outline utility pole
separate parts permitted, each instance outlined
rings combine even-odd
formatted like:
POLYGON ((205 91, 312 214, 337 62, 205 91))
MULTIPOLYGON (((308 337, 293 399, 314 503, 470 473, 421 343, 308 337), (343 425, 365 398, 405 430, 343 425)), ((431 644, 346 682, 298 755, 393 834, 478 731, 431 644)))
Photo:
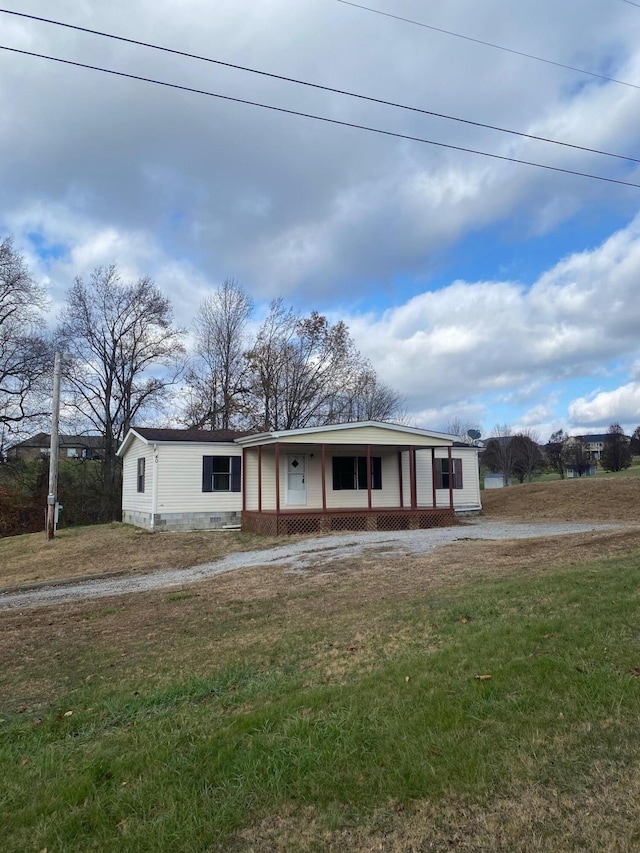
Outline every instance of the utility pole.
POLYGON ((59 421, 61 366, 61 353, 56 350, 54 360, 53 389, 52 414, 50 445, 49 490, 47 501, 47 541, 54 540, 55 530, 55 513, 57 497, 58 464, 59 448, 59 421))

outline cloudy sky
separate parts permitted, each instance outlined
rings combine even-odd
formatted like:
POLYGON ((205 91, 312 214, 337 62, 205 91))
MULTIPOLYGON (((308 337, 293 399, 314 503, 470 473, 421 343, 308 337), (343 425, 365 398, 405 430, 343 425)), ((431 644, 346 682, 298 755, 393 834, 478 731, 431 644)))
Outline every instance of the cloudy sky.
MULTIPOLYGON (((488 435, 497 422, 538 430, 543 441, 559 426, 573 433, 601 431, 616 419, 630 432, 640 423, 640 188, 493 159, 443 146, 457 146, 640 185, 640 164, 362 100, 0 13, 1 45, 440 143, 435 146, 79 68, 0 50, 0 235, 12 234, 38 278, 48 284, 54 317, 74 276, 116 261, 127 278, 149 273, 172 300, 178 322, 188 326, 201 299, 227 276, 237 278, 261 309, 277 295, 301 311, 316 309, 348 324, 361 351, 371 359, 381 377, 402 393, 415 424, 443 429, 452 418, 479 423, 488 435)), ((640 160, 640 7, 623 0, 483 0, 362 0, 386 16, 336 0, 109 0, 5 0, 5 8, 434 112, 640 160), (549 60, 556 65, 486 46, 480 40, 549 60)))

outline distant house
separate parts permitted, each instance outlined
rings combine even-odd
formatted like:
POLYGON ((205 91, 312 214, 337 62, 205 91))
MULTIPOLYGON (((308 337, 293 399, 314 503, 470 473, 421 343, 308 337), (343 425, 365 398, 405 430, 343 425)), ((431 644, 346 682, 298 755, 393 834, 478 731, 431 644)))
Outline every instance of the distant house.
MULTIPOLYGON (((91 460, 102 459, 104 452, 104 440, 101 436, 83 435, 59 435, 59 459, 91 460)), ((32 461, 49 456, 51 435, 42 432, 13 445, 7 449, 7 457, 8 461, 15 460, 32 461)))
POLYGON ((568 479, 596 476, 596 468, 595 461, 587 465, 581 464, 574 465, 570 463, 566 465, 566 476, 568 479))
MULTIPOLYGON (((578 436, 574 436, 586 444, 588 454, 590 459, 595 460, 600 460, 604 448, 608 433, 602 434, 590 434, 578 436)), ((624 437, 628 444, 631 440, 631 437, 625 435, 624 437)))
POLYGON ((255 434, 224 431, 196 431, 131 428, 117 453, 123 460, 123 521, 150 529, 211 529, 241 526, 243 530, 274 535, 352 530, 386 530, 426 528, 453 523, 457 514, 481 510, 477 448, 457 443, 454 436, 404 426, 371 421, 255 434))

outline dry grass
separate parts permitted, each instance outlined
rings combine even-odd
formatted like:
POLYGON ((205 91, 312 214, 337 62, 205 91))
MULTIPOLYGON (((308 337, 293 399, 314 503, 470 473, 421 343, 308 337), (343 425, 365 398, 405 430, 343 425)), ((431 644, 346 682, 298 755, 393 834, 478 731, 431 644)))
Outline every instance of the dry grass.
POLYGON ((621 478, 609 477, 567 480, 514 486, 504 489, 482 491, 483 515, 487 517, 527 521, 559 521, 640 522, 640 477, 621 478))
MULTIPOLYGON (((282 668, 299 676, 301 709, 294 703, 286 714, 323 722, 323 691, 344 691, 339 707, 349 707, 349 695, 373 675, 412 661, 411 687, 423 662, 435 662, 455 641, 472 662, 477 646, 456 632, 473 632, 479 643, 500 635, 503 619, 527 632, 529 621, 539 620, 541 636, 531 638, 531 654, 520 661, 524 671, 548 657, 555 665, 581 644, 563 640, 581 611, 574 601, 602 571, 618 577, 635 566, 640 549, 640 526, 543 539, 489 542, 465 539, 427 555, 384 553, 374 547, 353 558, 318 564, 295 575, 278 566, 245 569, 188 587, 0 614, 0 694, 7 713, 24 715, 25 754, 12 770, 25 776, 24 786, 41 784, 25 777, 39 747, 35 733, 46 730, 50 715, 73 709, 72 721, 92 709, 112 709, 150 697, 148 714, 159 732, 167 718, 185 738, 176 740, 175 754, 206 741, 222 719, 224 734, 213 754, 224 749, 234 725, 240 729, 234 749, 247 752, 245 729, 263 706, 268 709, 264 721, 250 729, 251 738, 268 737, 289 684, 284 676, 271 693, 242 696, 229 711, 205 697, 186 698, 184 716, 169 703, 158 712, 153 697, 195 681, 212 679, 218 669, 248 667, 264 678, 282 668), (512 585, 493 610, 473 610, 473 597, 502 578, 512 585), (553 609, 554 578, 567 573, 563 603, 553 609), (541 577, 537 593, 517 601, 518 589, 541 577), (202 728, 189 729, 205 712, 202 728), (554 618, 559 627, 541 627, 554 618)), ((334 801, 287 799, 240 821, 220 846, 194 842, 184 848, 265 853, 336 851, 400 853, 458 850, 467 853, 554 853, 565 850, 575 853, 630 853, 640 849, 640 770, 633 736, 638 714, 627 720, 612 675, 603 688, 606 700, 598 712, 591 683, 583 706, 568 698, 561 682, 557 699, 572 722, 550 723, 538 707, 542 740, 514 747, 521 734, 499 742, 493 753, 514 748, 514 758, 495 787, 469 793, 451 786, 444 796, 433 796, 429 786, 399 800, 386 788, 373 809, 354 808, 348 791, 334 801), (546 784, 536 763, 546 750, 569 768, 546 784), (579 739, 582 764, 574 740, 585 725, 591 733, 579 739)), ((202 562, 241 548, 263 547, 269 540, 226 533, 152 534, 122 525, 62 532, 52 547, 39 536, 0 541, 1 577, 32 571, 57 577, 109 569, 131 572, 202 562)), ((484 493, 489 518, 635 521, 639 485, 632 480, 559 482, 484 493)), ((616 685, 637 665, 634 613, 611 628, 610 618, 637 594, 621 587, 597 628, 605 645, 628 647, 616 685)), ((112 726, 73 759, 82 771, 115 735, 123 739, 122 754, 134 756, 146 725, 155 744, 160 736, 139 713, 117 733, 112 726)), ((181 805, 178 795, 193 771, 190 765, 147 799, 144 810, 132 798, 128 814, 152 813, 164 799, 184 809, 173 830, 183 833, 194 804, 181 805)), ((484 694, 489 705, 460 732, 461 741, 497 731, 501 692, 484 694)), ((517 712, 524 688, 535 698, 546 683, 515 669, 503 703, 517 712)), ((102 849, 175 849, 173 842, 122 837, 119 822, 102 849)), ((413 728, 404 729, 400 713, 391 741, 406 752, 413 728)), ((379 678, 358 707, 377 702, 389 685, 379 678)), ((452 713, 457 713, 465 683, 451 676, 452 713)), ((416 748, 416 766, 445 760, 436 750, 430 759, 424 744, 416 748)), ((33 827, 39 850, 45 846, 47 820, 61 820, 54 814, 33 827)), ((618 665, 593 656, 588 678, 618 665)), ((219 811, 220 800, 211 800, 199 814, 205 822, 219 811)), ((512 645, 506 638, 500 657, 508 668, 512 645)), ((74 739, 61 738, 55 749, 73 751, 74 739)), ((228 791, 240 787, 243 776, 231 774, 228 791)), ((576 662, 597 653, 589 648, 575 652, 576 662)), ((145 773, 169 760, 165 755, 145 766, 145 773)), ((114 798, 128 795, 118 778, 114 798)), ((566 678, 576 677, 573 656, 566 678)), ((604 601, 594 592, 597 613, 604 601)), ((243 687, 232 682, 227 695, 243 687)), ((438 670, 446 681, 451 667, 438 670)), ((584 629, 590 635, 595 618, 584 629)))
MULTIPOLYGON (((135 683, 151 676, 159 683, 183 670, 197 676, 207 672, 213 660, 234 660, 262 665, 269 659, 264 649, 279 649, 294 633, 318 635, 304 668, 322 674, 323 683, 341 684, 355 671, 366 672, 408 644, 402 628, 394 623, 394 606, 423 596, 461 587, 477 579, 523 578, 578 566, 593 560, 628 556, 640 551, 640 529, 636 528, 538 539, 490 542, 470 540, 454 543, 427 555, 387 555, 381 560, 374 547, 358 557, 310 568, 308 572, 291 574, 278 565, 246 569, 183 588, 57 605, 22 612, 10 610, 1 614, 0 651, 0 690, 20 697, 20 711, 36 711, 65 689, 76 689, 88 678, 135 683), (69 668, 60 666, 61 659, 73 661, 69 668)), ((427 633, 420 640, 425 655, 434 648, 427 633)))
POLYGON ((31 583, 98 574, 128 574, 152 571, 163 568, 185 568, 214 560, 230 553, 268 547, 284 541, 252 534, 227 531, 169 532, 151 533, 131 525, 115 524, 73 528, 59 531, 52 542, 47 542, 44 533, 30 534, 14 537, 0 538, 0 588, 31 583))
MULTIPOLYGON (((440 648, 437 627, 426 622, 419 632, 407 630, 397 611, 429 596, 444 595, 477 579, 526 578, 578 567, 601 558, 623 557, 640 552, 640 529, 628 529, 529 541, 496 542, 462 541, 425 556, 377 555, 374 548, 359 558, 317 567, 304 574, 287 574, 282 567, 254 568, 183 589, 2 614, 0 638, 0 690, 8 710, 31 716, 44 714, 65 695, 63 713, 88 685, 101 684, 103 690, 135 695, 161 689, 175 681, 179 672, 190 678, 206 677, 215 661, 267 668, 279 657, 295 661, 298 648, 285 645, 295 636, 305 637, 303 661, 299 661, 307 685, 348 685, 380 665, 416 651, 425 659, 440 648)), ((351 814, 346 806, 284 804, 238 830, 219 848, 227 853, 351 852, 433 853, 451 849, 473 853, 556 853, 559 849, 585 853, 632 853, 640 848, 640 767, 632 754, 623 762, 595 761, 587 778, 581 774, 575 788, 521 782, 513 788, 508 782, 486 799, 453 791, 443 798, 389 801, 368 814, 351 814)), ((251 712, 251 704, 235 709, 239 716, 251 712)))
MULTIPOLYGON (((46 541, 43 533, 0 539, 0 588, 23 584, 97 574, 146 572, 164 568, 184 568, 217 559, 229 553, 267 547, 289 541, 242 533, 221 531, 182 533, 153 533, 126 525, 108 525, 61 530, 52 544, 46 541)), ((558 521, 640 522, 640 477, 630 478, 603 478, 539 483, 483 492, 484 516, 491 519, 558 521)), ((525 543, 522 547, 525 551, 531 547, 525 543)))
POLYGON ((578 792, 563 791, 555 787, 537 785, 519 788, 509 796, 502 796, 485 803, 469 802, 454 795, 436 803, 420 800, 407 807, 392 802, 368 818, 336 829, 328 826, 327 814, 312 808, 296 809, 267 819, 238 833, 235 844, 227 842, 226 849, 230 853, 241 850, 245 853, 315 853, 319 850, 329 853, 442 853, 447 850, 471 853, 553 853, 572 850, 588 853, 635 853, 640 847, 640 764, 632 761, 622 774, 619 767, 597 764, 587 785, 578 792))

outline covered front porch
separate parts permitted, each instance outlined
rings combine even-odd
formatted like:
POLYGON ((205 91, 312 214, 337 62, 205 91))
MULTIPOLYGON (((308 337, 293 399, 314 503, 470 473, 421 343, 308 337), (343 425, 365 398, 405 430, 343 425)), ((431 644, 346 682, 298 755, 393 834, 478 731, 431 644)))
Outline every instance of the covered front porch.
POLYGON ((452 441, 436 434, 427 436, 420 429, 416 444, 398 443, 399 438, 407 440, 408 435, 394 431, 377 429, 366 436, 356 430, 327 435, 312 435, 288 436, 283 442, 273 435, 248 438, 243 449, 244 486, 243 491, 242 530, 269 535, 280 535, 350 531, 421 529, 456 524, 454 492, 456 466, 461 463, 452 456, 452 441), (362 443, 364 437, 378 440, 362 443))

